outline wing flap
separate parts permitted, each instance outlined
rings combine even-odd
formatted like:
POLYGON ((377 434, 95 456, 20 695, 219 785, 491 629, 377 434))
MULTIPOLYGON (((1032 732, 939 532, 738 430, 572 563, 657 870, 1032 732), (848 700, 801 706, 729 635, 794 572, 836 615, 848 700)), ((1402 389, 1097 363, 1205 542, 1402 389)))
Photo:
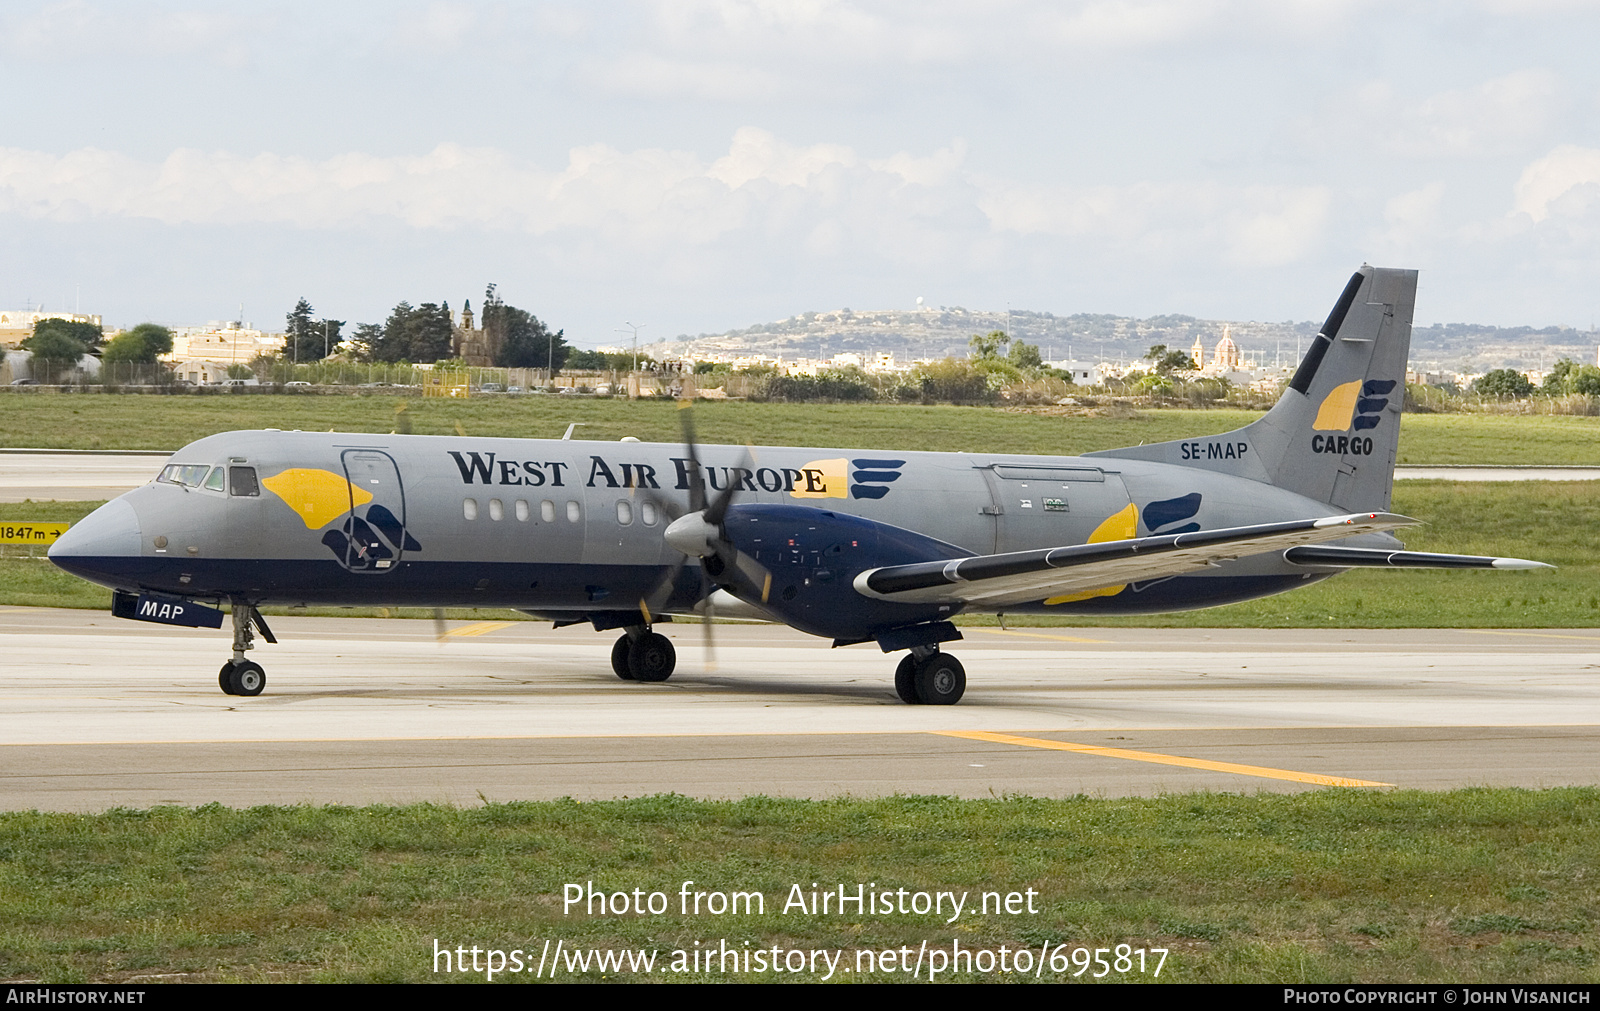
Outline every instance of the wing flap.
POLYGON ((1248 556, 1411 525, 1417 521, 1395 514, 1374 512, 1263 524, 893 566, 863 571, 853 581, 858 592, 873 598, 913 603, 964 603, 999 607, 1112 587, 1136 581, 1182 574, 1248 556))

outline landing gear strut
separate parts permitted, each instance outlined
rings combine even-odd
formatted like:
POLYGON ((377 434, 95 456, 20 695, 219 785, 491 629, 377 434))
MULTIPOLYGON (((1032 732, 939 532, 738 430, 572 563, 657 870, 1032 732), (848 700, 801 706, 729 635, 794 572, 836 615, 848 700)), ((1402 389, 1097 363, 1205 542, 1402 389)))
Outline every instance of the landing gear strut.
POLYGON ((658 682, 667 680, 674 671, 676 660, 675 648, 667 637, 642 626, 627 629, 612 647, 611 661, 614 672, 622 679, 643 682, 658 682))
POLYGON ((224 694, 251 697, 261 695, 267 680, 262 666, 244 658, 246 651, 254 648, 254 631, 257 624, 269 642, 276 641, 251 605, 235 602, 232 608, 233 640, 233 658, 223 665, 219 673, 219 685, 224 694))
POLYGON ((901 700, 909 704, 952 705, 960 700, 965 690, 965 674, 963 666, 955 657, 942 653, 936 645, 914 647, 900 662, 896 669, 895 682, 896 691, 901 700))

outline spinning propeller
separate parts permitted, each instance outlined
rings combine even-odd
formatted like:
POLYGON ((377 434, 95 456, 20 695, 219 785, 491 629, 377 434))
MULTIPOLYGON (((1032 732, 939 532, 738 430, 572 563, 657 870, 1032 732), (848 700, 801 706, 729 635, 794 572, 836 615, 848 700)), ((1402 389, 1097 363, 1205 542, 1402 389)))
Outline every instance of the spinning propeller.
MULTIPOLYGON (((683 555, 654 594, 640 600, 640 608, 647 620, 667 602, 677 584, 683 567, 691 556, 701 559, 701 583, 698 595, 704 606, 704 635, 708 666, 714 666, 713 624, 715 611, 712 594, 716 588, 725 589, 737 596, 756 599, 765 604, 773 582, 770 572, 750 555, 739 550, 728 537, 725 526, 727 513, 748 472, 748 456, 738 467, 730 468, 726 487, 708 502, 705 478, 699 455, 689 402, 679 404, 688 460, 689 512, 672 519, 663 533, 665 543, 683 555)), ((665 502, 645 491, 664 515, 668 515, 665 502)))

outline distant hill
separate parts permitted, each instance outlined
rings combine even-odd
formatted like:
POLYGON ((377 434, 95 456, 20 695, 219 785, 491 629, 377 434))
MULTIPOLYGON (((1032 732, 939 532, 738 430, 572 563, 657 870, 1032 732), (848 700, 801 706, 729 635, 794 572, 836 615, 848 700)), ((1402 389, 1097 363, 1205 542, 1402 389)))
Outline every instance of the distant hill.
MULTIPOLYGON (((1057 315, 1023 310, 1008 313, 941 306, 937 309, 807 312, 788 319, 715 334, 684 335, 649 345, 650 353, 658 357, 697 353, 819 359, 843 353, 891 352, 900 360, 966 355, 970 336, 1000 329, 1040 348, 1048 359, 1132 361, 1142 357, 1153 344, 1187 351, 1198 337, 1208 350, 1221 338, 1225 325, 1243 354, 1265 365, 1294 362, 1321 321, 1280 322, 1206 320, 1183 315, 1133 318, 1101 314, 1057 315)), ((1585 363, 1595 361, 1600 334, 1568 328, 1498 327, 1454 322, 1414 328, 1411 359, 1416 367, 1473 373, 1506 367, 1528 370, 1547 368, 1563 355, 1585 363)))

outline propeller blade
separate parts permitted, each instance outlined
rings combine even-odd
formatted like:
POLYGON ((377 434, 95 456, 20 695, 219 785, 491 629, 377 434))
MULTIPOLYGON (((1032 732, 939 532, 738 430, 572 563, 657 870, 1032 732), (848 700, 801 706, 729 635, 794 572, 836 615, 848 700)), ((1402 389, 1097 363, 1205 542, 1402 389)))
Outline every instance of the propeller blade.
POLYGON ((715 587, 707 588, 707 577, 702 568, 701 583, 701 598, 704 602, 703 630, 704 648, 704 670, 708 673, 716 670, 716 663, 713 628, 715 612, 715 607, 712 597, 715 587))
POLYGON ((693 421, 693 413, 690 401, 679 401, 678 408, 687 452, 691 465, 689 475, 689 488, 690 512, 700 512, 706 508, 706 494, 703 470, 700 463, 693 421))
POLYGON ((448 634, 446 625, 445 610, 442 608, 433 608, 434 628, 437 642, 442 644, 447 640, 448 634))

